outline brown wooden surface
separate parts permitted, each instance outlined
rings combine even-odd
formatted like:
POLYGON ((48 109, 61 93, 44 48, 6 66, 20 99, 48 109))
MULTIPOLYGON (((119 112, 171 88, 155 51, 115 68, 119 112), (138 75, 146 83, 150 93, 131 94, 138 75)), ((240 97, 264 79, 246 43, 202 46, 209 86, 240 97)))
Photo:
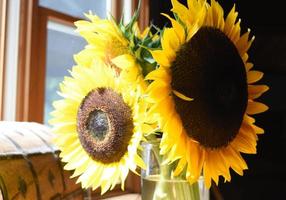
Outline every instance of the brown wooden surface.
POLYGON ((52 143, 52 134, 49 128, 39 123, 21 122, 0 122, 0 191, 2 191, 4 200, 8 199, 23 200, 32 200, 37 199, 41 200, 46 199, 68 199, 72 197, 74 199, 84 199, 84 196, 88 195, 93 199, 98 199, 107 198, 130 193, 140 193, 140 177, 137 176, 131 173, 129 174, 125 184, 125 191, 122 191, 120 185, 117 185, 113 191, 105 193, 102 197, 100 194, 100 189, 93 191, 86 192, 81 189, 80 184, 75 184, 76 179, 70 179, 71 173, 70 171, 63 170, 61 161, 58 156, 58 150, 52 143))
POLYGON ((120 19, 121 19, 123 7, 123 0, 112 0, 111 10, 111 14, 118 23, 120 19))
POLYGON ((37 47, 38 58, 37 62, 33 65, 31 67, 30 85, 29 110, 28 112, 29 116, 28 121, 43 122, 44 104, 45 83, 46 59, 46 55, 47 33, 47 22, 48 18, 39 8, 38 36, 37 47))
POLYGON ((2 191, 6 191, 8 192, 2 195, 8 199, 23 199, 27 200, 62 199, 67 199, 68 196, 78 197, 78 199, 83 199, 85 192, 81 189, 79 184, 75 184, 75 179, 69 179, 71 173, 67 171, 63 171, 62 167, 56 154, 50 153, 43 154, 35 154, 27 155, 6 157, 8 159, 0 158, 0 178, 2 182, 3 188, 0 188, 2 191))
MULTIPOLYGON (((137 175, 131 172, 128 175, 128 177, 126 181, 126 189, 131 192, 134 193, 141 193, 141 180, 140 176, 137 175)), ((140 173, 140 169, 138 172, 140 173)))
POLYGON ((58 156, 58 152, 51 142, 52 135, 49 128, 37 123, 4 122, 0 122, 0 189, 4 200, 8 199, 23 200, 68 199, 72 197, 74 199, 84 199, 85 192, 80 188, 80 184, 75 184, 75 179, 70 179, 71 172, 62 170, 62 164, 58 156))
MULTIPOLYGON (((33 115, 30 111, 37 109, 31 109, 31 106, 33 106, 33 101, 38 101, 35 95, 35 91, 31 85, 32 84, 36 85, 37 69, 38 65, 39 51, 39 45, 38 47, 39 39, 39 19, 38 0, 31 0, 27 1, 21 1, 20 7, 21 11, 20 16, 20 22, 19 43, 18 78, 17 85, 16 120, 21 121, 33 121, 33 115)), ((37 104, 34 105, 35 107, 37 104)))

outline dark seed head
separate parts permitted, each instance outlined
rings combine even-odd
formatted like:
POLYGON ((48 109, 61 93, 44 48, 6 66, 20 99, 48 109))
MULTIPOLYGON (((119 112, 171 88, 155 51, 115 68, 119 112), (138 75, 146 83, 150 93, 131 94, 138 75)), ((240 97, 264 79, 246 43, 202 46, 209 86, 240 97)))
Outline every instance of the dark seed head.
POLYGON ((214 148, 225 146, 236 136, 240 128, 247 104, 248 99, 246 73, 243 62, 238 51, 233 43, 224 33, 217 29, 210 27, 202 27, 192 38, 192 39, 182 46, 180 50, 177 52, 177 56, 171 67, 172 75, 172 88, 180 92, 189 97, 194 98, 191 102, 183 100, 174 96, 176 110, 180 115, 184 127, 188 135, 196 140, 205 147, 214 148))
POLYGON ((126 152, 128 145, 133 133, 133 127, 132 111, 128 105, 123 100, 121 95, 109 88, 99 88, 92 91, 84 98, 78 111, 77 120, 77 129, 81 143, 86 152, 95 160, 106 164, 119 161, 126 152))
POLYGON ((89 115, 87 122, 87 128, 92 136, 98 141, 100 141, 104 140, 109 131, 109 128, 110 126, 108 117, 106 113, 100 110, 93 110, 89 115))

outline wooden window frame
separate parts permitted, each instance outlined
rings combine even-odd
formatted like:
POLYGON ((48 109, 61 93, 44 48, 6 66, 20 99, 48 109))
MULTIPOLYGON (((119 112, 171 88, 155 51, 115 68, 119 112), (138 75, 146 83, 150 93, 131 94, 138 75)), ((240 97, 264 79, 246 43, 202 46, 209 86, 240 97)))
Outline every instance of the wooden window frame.
POLYGON ((17 90, 16 121, 30 121, 43 123, 44 103, 45 79, 46 52, 47 34, 47 24, 49 20, 61 23, 67 25, 73 25, 73 22, 79 20, 78 18, 72 17, 53 10, 52 10, 38 6, 38 0, 33 0, 29 1, 21 1, 20 33, 19 46, 20 44, 19 53, 18 78, 17 90))
MULTIPOLYGON (((39 46, 37 43, 38 38, 39 14, 38 4, 38 0, 31 0, 25 2, 21 0, 20 11, 20 23, 19 46, 19 51, 18 74, 17 92, 16 111, 16 121, 37 121, 32 113, 31 104, 33 96, 36 92, 31 85, 36 77, 35 70, 38 60, 38 51, 36 50, 39 46)), ((37 96, 33 97, 37 99, 37 96)))
MULTIPOLYGON (((151 0, 141 0, 141 6, 139 14, 138 24, 141 31, 143 31, 148 25, 149 27, 150 21, 150 12, 149 1, 151 0)), ((139 0, 133 0, 132 3, 132 14, 134 13, 138 6, 139 2, 139 0)))
MULTIPOLYGON (((73 25, 73 22, 79 20, 79 19, 56 11, 45 8, 39 6, 38 1, 40 0, 30 0, 26 1, 21 1, 20 10, 20 25, 19 52, 18 75, 17 91, 16 116, 16 121, 26 121, 43 123, 44 105, 45 78, 46 64, 47 22, 50 20, 67 25, 73 25)), ((141 193, 140 178, 132 173, 129 174, 125 184, 125 191, 122 191, 118 185, 112 192, 106 194, 105 196, 114 196, 127 193, 141 193)), ((140 13, 139 24, 141 30, 149 24, 149 0, 143 0, 140 13)), ((123 0, 112 0, 112 14, 118 21, 121 17, 122 5, 123 0)), ((132 5, 134 13, 134 8, 137 7, 138 1, 134 0, 132 5)), ((95 197, 99 195, 98 191, 96 191, 91 194, 95 197)))

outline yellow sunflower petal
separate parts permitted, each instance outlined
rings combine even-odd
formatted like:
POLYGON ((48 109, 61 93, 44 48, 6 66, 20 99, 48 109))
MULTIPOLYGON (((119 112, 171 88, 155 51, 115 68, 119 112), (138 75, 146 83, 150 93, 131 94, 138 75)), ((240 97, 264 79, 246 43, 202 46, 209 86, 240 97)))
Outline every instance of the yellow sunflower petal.
POLYGON ((263 134, 264 132, 265 131, 261 128, 253 124, 251 125, 254 130, 256 133, 257 134, 263 134))
POLYGON ((149 113, 151 115, 155 114, 159 114, 160 112, 160 115, 164 116, 164 119, 161 120, 166 121, 170 118, 168 117, 173 113, 171 112, 174 108, 174 104, 172 100, 172 98, 173 97, 169 96, 168 97, 161 101, 160 104, 155 104, 150 108, 149 113))
POLYGON ((235 150, 234 150, 232 146, 228 146, 225 150, 223 150, 225 156, 228 161, 230 166, 234 171, 240 175, 243 175, 243 170, 248 169, 247 165, 241 156, 240 153, 235 150))
POLYGON ((245 64, 246 70, 247 71, 249 71, 252 67, 253 69, 254 64, 253 66, 253 63, 248 62, 245 64))
POLYGON ((231 30, 235 23, 237 18, 238 14, 235 10, 235 5, 234 5, 229 13, 226 18, 225 23, 224 32, 228 35, 231 31, 231 30))
POLYGON ((229 169, 229 165, 226 159, 225 158, 224 154, 223 154, 222 150, 218 150, 217 155, 218 153, 219 159, 217 159, 221 161, 221 164, 222 168, 221 166, 222 174, 220 174, 224 177, 225 181, 230 181, 231 179, 230 171, 229 169))
POLYGON ((205 161, 205 151, 201 149, 201 148, 197 143, 190 141, 189 140, 188 147, 188 153, 187 157, 189 157, 189 161, 190 165, 189 166, 192 172, 192 177, 193 175, 195 179, 198 179, 201 174, 202 168, 205 161))
POLYGON ((59 155, 62 159, 63 162, 67 162, 74 157, 83 151, 82 147, 80 146, 78 146, 71 151, 65 152, 67 151, 61 151, 61 153, 59 155))
MULTIPOLYGON (((218 184, 218 179, 220 174, 222 174, 223 168, 223 162, 219 159, 218 155, 219 155, 217 151, 215 150, 209 150, 206 154, 205 163, 205 167, 204 165, 205 171, 203 172, 210 175, 207 175, 208 179, 210 179, 214 180, 215 183, 218 184)), ((208 180, 206 185, 209 189, 210 185, 210 180, 208 180)))
POLYGON ((74 122, 68 123, 61 123, 63 122, 56 124, 51 124, 55 126, 52 129, 53 132, 57 134, 72 134, 76 133, 76 124, 74 122))
POLYGON ((65 170, 71 170, 75 169, 80 166, 85 165, 87 165, 89 161, 89 157, 85 156, 84 156, 83 152, 82 154, 79 154, 79 159, 76 159, 75 157, 74 162, 68 162, 64 167, 65 170))
POLYGON ((123 54, 125 55, 121 55, 116 57, 112 59, 112 63, 116 65, 118 67, 122 69, 126 69, 125 70, 133 67, 135 63, 135 61, 134 57, 128 54, 123 54))
POLYGON ((256 153, 256 141, 253 141, 251 136, 251 132, 250 134, 247 134, 243 132, 239 132, 235 139, 232 141, 231 145, 232 145, 239 151, 243 153, 254 154, 256 153))
POLYGON ((247 74, 247 76, 248 84, 250 84, 258 81, 263 77, 263 73, 259 71, 251 70, 253 71, 249 71, 247 74))
POLYGON ((252 114, 250 115, 261 113, 266 111, 267 109, 268 111, 268 106, 265 105, 265 104, 258 102, 250 101, 248 102, 247 111, 246 109, 247 114, 252 114))
POLYGON ((151 51, 151 53, 154 59, 162 66, 168 67, 170 66, 170 62, 167 56, 166 56, 164 51, 160 50, 153 50, 155 51, 151 51))
POLYGON ((240 32, 241 28, 240 27, 241 19, 239 19, 232 28, 229 34, 229 38, 235 43, 239 40, 240 36, 240 32))
POLYGON ((77 180, 76 184, 77 183, 81 182, 82 183, 82 187, 84 188, 88 188, 90 186, 91 182, 90 179, 91 181, 91 176, 98 167, 96 164, 92 163, 90 163, 86 170, 81 174, 77 180))
POLYGON ((170 93, 170 89, 168 84, 162 81, 153 81, 149 86, 147 90, 148 96, 148 98, 156 102, 156 101, 160 101, 166 98, 170 93))
POLYGON ((173 61, 175 57, 175 54, 178 49, 180 46, 180 41, 175 32, 173 28, 165 28, 164 30, 164 34, 161 40, 162 46, 162 47, 164 50, 165 55, 167 56, 170 61, 173 61))
POLYGON ((186 101, 192 101, 193 99, 189 97, 188 97, 181 93, 175 90, 173 90, 173 93, 178 97, 186 101))
POLYGON ((259 97, 265 92, 269 90, 269 87, 265 85, 248 85, 248 93, 249 99, 255 99, 259 97))
POLYGON ((174 176, 179 176, 181 172, 182 172, 185 167, 187 162, 186 161, 184 158, 181 158, 178 163, 174 172, 173 171, 174 176))
POLYGON ((89 67, 91 65, 91 61, 95 59, 103 59, 106 63, 110 63, 110 59, 115 57, 129 52, 129 41, 126 39, 117 25, 113 20, 101 19, 97 16, 96 16, 91 13, 85 16, 90 20, 88 21, 82 20, 75 22, 77 29, 76 31, 88 42, 85 49, 77 55, 75 57, 76 62, 81 66, 85 67, 89 67), (89 49, 94 49, 91 55, 89 49))
POLYGON ((143 124, 141 127, 142 132, 146 135, 148 135, 152 133, 157 129, 152 126, 148 124, 143 124))
POLYGON ((250 29, 248 29, 247 32, 242 35, 236 42, 236 46, 238 50, 239 51, 241 56, 243 56, 249 49, 255 38, 254 36, 253 36, 250 41, 249 39, 250 29))
POLYGON ((163 13, 162 15, 163 15, 168 18, 171 22, 177 37, 179 40, 179 45, 183 44, 185 41, 185 31, 182 25, 178 22, 172 18, 168 15, 163 13))
POLYGON ((186 22, 190 22, 188 21, 192 20, 192 17, 190 13, 186 7, 177 0, 171 0, 173 8, 172 9, 173 12, 177 14, 180 18, 181 19, 186 22))
POLYGON ((209 188, 211 187, 211 183, 212 177, 213 176, 211 172, 211 167, 210 169, 209 165, 205 164, 208 162, 205 162, 203 169, 204 180, 205 184, 206 187, 209 188))
POLYGON ((182 132, 182 126, 179 126, 179 125, 181 122, 181 120, 178 114, 172 113, 174 114, 170 117, 165 126, 163 129, 168 133, 170 133, 169 137, 171 138, 173 134, 171 133, 177 133, 177 137, 179 137, 182 132))
POLYGON ((101 180, 102 175, 104 172, 104 167, 101 165, 99 165, 97 169, 95 174, 93 175, 92 179, 94 180, 91 186, 92 188, 92 190, 94 190, 98 188, 102 183, 102 178, 101 180))
POLYGON ((146 170, 146 165, 142 159, 141 157, 136 154, 134 156, 134 160, 138 166, 145 170, 146 170))
POLYGON ((148 75, 144 78, 147 80, 161 80, 167 83, 170 83, 171 82, 171 78, 169 74, 169 69, 163 67, 159 67, 158 69, 151 71, 153 72, 148 73, 148 75))

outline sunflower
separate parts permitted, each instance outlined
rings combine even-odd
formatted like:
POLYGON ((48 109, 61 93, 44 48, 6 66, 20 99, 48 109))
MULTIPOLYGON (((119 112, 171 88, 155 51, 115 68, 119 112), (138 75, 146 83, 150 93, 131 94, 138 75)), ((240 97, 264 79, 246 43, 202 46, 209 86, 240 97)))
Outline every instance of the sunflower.
POLYGON ((83 188, 89 188, 95 189, 101 186, 101 194, 105 193, 109 189, 113 189, 118 182, 121 181, 121 186, 124 190, 124 182, 129 171, 130 170, 136 173, 137 166, 144 168, 145 164, 137 152, 140 142, 143 138, 142 133, 146 125, 143 124, 145 103, 141 101, 140 97, 143 90, 138 84, 138 88, 130 87, 133 83, 126 84, 123 80, 121 76, 115 77, 113 68, 109 67, 101 60, 97 60, 97 62, 93 61, 93 65, 86 67, 76 66, 72 68, 71 77, 66 77, 60 87, 60 95, 64 98, 53 103, 55 109, 52 113, 53 117, 50 122, 56 135, 55 142, 61 151, 60 156, 63 162, 67 163, 63 168, 67 170, 74 170, 72 177, 79 176, 77 182, 81 182, 83 188))
POLYGON ((111 60, 117 56, 124 54, 129 53, 129 42, 124 36, 122 32, 114 20, 102 19, 95 15, 90 13, 85 16, 91 21, 84 20, 80 20, 74 23, 77 28, 77 32, 87 41, 88 45, 86 45, 85 49, 80 52, 74 56, 75 61, 82 66, 89 67, 94 59, 98 58, 102 59, 105 63, 111 64, 111 60))
POLYGON ((240 153, 256 154, 257 134, 261 134, 265 131, 254 124, 255 120, 250 115, 266 111, 269 107, 255 100, 269 89, 266 85, 252 85, 263 77, 263 72, 252 70, 253 64, 249 62, 247 52, 255 37, 249 38, 250 30, 241 35, 240 20, 237 20, 237 13, 234 5, 225 19, 223 10, 217 1, 212 0, 210 4, 203 0, 188 0, 188 6, 186 7, 176 0, 172 0, 173 10, 176 20, 167 15, 172 24, 172 28, 165 28, 161 39, 162 49, 152 51, 152 55, 160 67, 148 74, 146 79, 154 81, 147 88, 149 101, 153 103, 149 113, 158 117, 160 126, 163 133, 160 145, 160 153, 166 155, 166 163, 179 161, 173 175, 178 176, 185 168, 187 177, 190 183, 194 183, 203 174, 206 186, 210 187, 212 179, 218 185, 219 176, 223 176, 227 182, 231 179, 229 169, 231 168, 238 174, 243 175, 243 170, 248 168, 240 153))
POLYGON ((154 69, 156 66, 156 62, 150 62, 152 56, 147 49, 147 46, 154 48, 158 47, 160 45, 158 33, 152 34, 151 30, 152 26, 148 27, 142 32, 139 29, 137 20, 139 15, 137 10, 127 25, 123 24, 123 18, 118 25, 113 19, 101 19, 97 16, 90 13, 85 15, 89 20, 82 20, 75 22, 77 28, 77 32, 88 42, 84 49, 74 56, 75 62, 80 66, 85 67, 89 67, 93 65, 93 62, 99 59, 103 61, 107 65, 115 69, 117 76, 122 73, 122 81, 131 82, 137 80, 137 75, 141 76, 140 84, 145 84, 143 80, 143 75, 154 69), (127 78, 127 74, 129 74, 127 78))

